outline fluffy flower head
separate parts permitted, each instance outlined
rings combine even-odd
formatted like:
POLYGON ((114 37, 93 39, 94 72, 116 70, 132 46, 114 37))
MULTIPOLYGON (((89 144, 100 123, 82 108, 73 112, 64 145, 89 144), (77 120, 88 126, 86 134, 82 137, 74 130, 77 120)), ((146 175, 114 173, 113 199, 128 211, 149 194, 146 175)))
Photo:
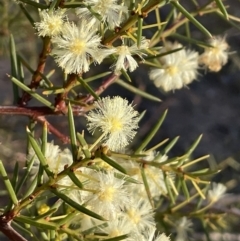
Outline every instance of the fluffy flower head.
POLYGON ((161 234, 157 234, 156 236, 156 228, 154 227, 149 228, 145 233, 144 231, 144 237, 143 235, 140 239, 140 241, 170 241, 170 238, 168 237, 163 233, 161 234))
POLYGON ((191 226, 192 228, 193 224, 190 219, 185 218, 187 217, 183 217, 177 221, 176 224, 176 229, 177 233, 176 240, 177 241, 187 240, 188 235, 188 231, 191 231, 191 226))
POLYGON ((64 11, 59 9, 59 10, 50 11, 46 10, 42 10, 40 13, 41 21, 36 23, 35 22, 35 27, 38 32, 38 35, 41 36, 45 37, 46 36, 50 36, 50 37, 58 35, 62 32, 64 23, 64 18, 66 18, 66 16, 64 13, 64 11))
MULTIPOLYGON (((90 7, 91 5, 91 10, 99 15, 102 21, 107 23, 110 29, 112 29, 117 26, 119 26, 123 19, 123 15, 127 13, 127 9, 126 7, 121 5, 119 0, 85 0, 84 3, 89 5, 90 7)), ((100 22, 89 10, 88 8, 78 8, 76 11, 79 16, 84 19, 88 19, 92 24, 99 24, 100 22)))
POLYGON ((126 70, 126 64, 129 68, 130 72, 134 71, 138 66, 137 62, 136 61, 131 55, 135 54, 138 55, 143 61, 142 55, 144 55, 142 52, 142 50, 147 49, 149 45, 149 41, 147 39, 143 38, 141 42, 141 46, 138 48, 137 44, 135 42, 132 46, 128 47, 129 46, 125 45, 124 44, 116 48, 116 55, 118 55, 118 60, 117 58, 116 64, 114 64, 116 73, 117 71, 118 73, 121 69, 126 70))
POLYGON ((95 102, 95 109, 89 112, 87 116, 88 126, 88 130, 93 133, 96 129, 100 129, 101 132, 105 134, 104 140, 104 144, 108 146, 111 150, 115 151, 123 149, 135 135, 137 131, 135 131, 138 127, 138 112, 134 110, 131 104, 128 104, 128 101, 118 96, 116 96, 111 99, 110 97, 106 97, 99 100, 95 102))
POLYGON ((104 56, 104 50, 100 48, 100 42, 101 38, 96 34, 91 25, 85 22, 81 22, 81 23, 78 27, 73 23, 65 23, 61 36, 57 36, 52 39, 54 46, 52 53, 58 65, 64 69, 66 73, 80 73, 89 71, 89 66, 92 58, 95 62, 99 63, 103 60, 104 56))
POLYGON ((219 200, 219 199, 223 197, 227 189, 226 186, 221 183, 213 183, 212 185, 212 189, 208 191, 208 197, 207 195, 208 200, 212 201, 210 202, 215 202, 219 200))
MULTIPOLYGON (((159 59, 162 67, 158 68, 152 69, 149 74, 150 78, 154 83, 157 87, 161 87, 164 91, 168 91, 181 88, 186 85, 190 83, 195 79, 197 75, 198 61, 198 52, 182 49, 181 50, 174 52, 170 54, 167 54, 159 59)), ((182 47, 182 45, 178 43, 174 43, 166 42, 165 47, 163 47, 160 53, 165 53, 172 50, 177 49, 182 47)))
POLYGON ((146 230, 146 228, 150 228, 155 227, 154 217, 154 213, 147 199, 140 199, 138 197, 138 200, 134 202, 131 202, 131 205, 126 206, 125 212, 122 214, 124 218, 134 232, 139 233, 140 233, 146 230))
POLYGON ((109 172, 106 174, 102 172, 98 172, 98 173, 94 175, 95 181, 90 182, 86 187, 94 190, 94 193, 90 192, 82 199, 88 204, 90 209, 95 212, 101 215, 107 219, 111 219, 116 218, 121 211, 129 202, 129 195, 124 185, 125 181, 124 179, 120 179, 115 177, 113 172, 109 172))
MULTIPOLYGON (((60 150, 58 145, 54 145, 52 142, 46 144, 45 154, 46 162, 49 167, 50 171, 55 175, 64 170, 65 166, 67 166, 71 165, 73 161, 72 159, 72 155, 69 149, 60 150)), ((40 163, 40 162, 34 151, 32 147, 30 147, 29 152, 28 158, 29 162, 33 157, 36 166, 39 167, 40 163)), ((69 186, 73 184, 69 177, 67 176, 58 181, 58 184, 61 185, 69 186)), ((32 171, 36 172, 35 167, 32 171)), ((47 179, 47 176, 44 176, 45 179, 47 179)))
POLYGON ((227 43, 226 42, 225 38, 217 37, 210 39, 209 44, 213 47, 206 47, 204 53, 200 56, 199 61, 199 63, 205 65, 210 71, 217 72, 222 68, 222 66, 226 64, 228 60, 228 51, 227 51, 229 47, 227 43))

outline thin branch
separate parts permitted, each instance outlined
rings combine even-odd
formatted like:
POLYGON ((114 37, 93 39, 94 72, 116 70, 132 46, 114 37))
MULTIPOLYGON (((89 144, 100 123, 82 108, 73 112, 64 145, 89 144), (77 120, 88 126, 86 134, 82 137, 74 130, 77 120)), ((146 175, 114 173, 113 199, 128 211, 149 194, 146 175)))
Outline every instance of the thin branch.
MULTIPOLYGON (((39 86, 40 82, 42 79, 41 74, 43 74, 45 68, 47 56, 50 52, 50 46, 51 44, 50 39, 49 37, 45 37, 44 39, 43 37, 43 47, 41 52, 39 56, 39 60, 37 68, 32 77, 31 83, 27 86, 31 89, 35 89, 39 86)), ((26 106, 27 104, 31 99, 32 98, 30 94, 25 92, 24 92, 20 100, 19 101, 19 105, 22 106, 26 106)))
MULTIPOLYGON (((64 113, 61 111, 55 111, 47 107, 35 107, 37 106, 29 107, 7 106, 0 106, 0 115, 17 115, 26 116, 30 117, 35 118, 39 116, 64 116, 64 113)), ((75 116, 79 116, 84 114, 86 110, 83 106, 80 113, 79 108, 78 106, 73 106, 73 113, 75 116)))
POLYGON ((59 138, 63 144, 67 144, 70 143, 70 139, 69 136, 67 136, 61 133, 61 132, 48 122, 44 116, 39 116, 33 119, 43 124, 45 123, 47 125, 48 131, 48 132, 53 134, 59 138))
MULTIPOLYGON (((112 83, 114 83, 115 80, 118 79, 121 74, 122 73, 116 74, 118 73, 114 73, 112 74, 104 81, 102 83, 99 87, 99 88, 95 90, 95 93, 98 95, 102 94, 112 83)), ((94 96, 93 96, 89 94, 84 98, 80 100, 86 104, 88 104, 94 101, 94 96)), ((80 107, 79 111, 84 111, 84 107, 80 107)))
POLYGON ((26 239, 21 235, 14 229, 13 228, 10 224, 11 224, 11 220, 10 222, 6 217, 6 215, 1 215, 0 218, 0 231, 7 237, 12 241, 29 241, 26 239))
MULTIPOLYGON (((64 114, 60 111, 54 111, 51 109, 47 107, 26 107, 6 106, 0 106, 0 115, 15 115, 27 116, 38 122, 43 123, 41 124, 46 123, 48 128, 48 131, 56 136, 65 144, 70 143, 70 141, 69 137, 63 134, 51 124, 49 123, 45 117, 53 115, 58 116, 63 116, 64 114)), ((79 110, 75 108, 73 108, 73 113, 75 116, 79 116, 84 114, 84 112, 79 112, 79 110)))

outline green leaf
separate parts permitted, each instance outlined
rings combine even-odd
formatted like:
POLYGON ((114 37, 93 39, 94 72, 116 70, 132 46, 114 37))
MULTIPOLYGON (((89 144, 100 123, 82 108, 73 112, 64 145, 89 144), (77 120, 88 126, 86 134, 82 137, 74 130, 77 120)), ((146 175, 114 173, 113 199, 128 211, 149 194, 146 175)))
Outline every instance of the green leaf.
MULTIPOLYGON (((14 228, 17 228, 15 229, 22 231, 20 232, 26 235, 28 235, 32 238, 33 238, 33 233, 32 233, 27 229, 23 227, 23 226, 18 224, 17 222, 13 221, 11 223, 14 228)), ((30 239, 32 240, 34 239, 30 239)))
POLYGON ((123 69, 121 69, 121 72, 124 77, 130 82, 132 82, 130 77, 127 72, 123 69))
MULTIPOLYGON (((10 36, 10 45, 9 43, 10 51, 11 68, 11 75, 17 78, 18 78, 18 64, 16 50, 15 43, 12 33, 10 36)), ((16 104, 18 103, 19 97, 19 93, 17 85, 14 83, 12 83, 13 91, 13 96, 14 98, 13 103, 16 104)))
POLYGON ((68 119, 70 135, 71 145, 73 160, 76 161, 77 161, 78 148, 77 144, 75 128, 74 118, 72 110, 71 105, 72 104, 68 103, 68 119))
POLYGON ((70 170, 68 173, 67 173, 69 177, 75 185, 81 189, 83 188, 83 185, 75 174, 75 173, 70 170))
POLYGON ((46 123, 44 123, 43 126, 42 135, 42 139, 40 140, 42 140, 41 144, 42 142, 41 146, 41 150, 44 156, 46 153, 47 143, 48 139, 47 141, 48 132, 48 128, 46 123))
POLYGON ((66 90, 65 89, 60 87, 52 87, 48 88, 48 89, 43 91, 42 94, 45 95, 57 94, 62 93, 66 90))
POLYGON ((205 176, 210 175, 214 175, 222 171, 220 170, 209 170, 209 168, 206 168, 198 171, 192 172, 188 175, 195 177, 205 176))
POLYGON ((57 221, 57 223, 58 227, 59 227, 67 223, 71 223, 69 222, 76 217, 76 212, 78 211, 75 210, 73 211, 63 218, 57 221))
POLYGON ((139 123, 145 115, 147 111, 145 110, 141 112, 139 116, 139 123))
POLYGON ((199 22, 181 5, 180 5, 179 1, 173 0, 170 1, 173 6, 178 10, 191 22, 202 32, 207 36, 207 37, 212 38, 212 36, 210 32, 199 22))
MULTIPOLYGON (((44 85, 48 88, 49 88, 50 90, 53 85, 49 79, 50 78, 53 71, 50 71, 50 72, 47 76, 40 72, 38 72, 36 73, 40 75, 42 79, 40 83, 40 84, 44 85)), ((22 65, 26 67, 31 74, 34 74, 35 72, 28 63, 22 56, 18 54, 18 56, 17 54, 19 60, 22 64, 22 65)))
POLYGON ((147 57, 143 58, 146 60, 160 58, 164 56, 168 55, 175 52, 182 51, 180 50, 184 49, 184 47, 179 47, 181 48, 177 48, 166 52, 161 53, 157 55, 147 57))
POLYGON ((106 241, 115 241, 124 240, 128 238, 130 236, 126 234, 124 235, 118 236, 113 238, 105 239, 103 240, 106 241))
POLYGON ((27 68, 27 69, 31 74, 35 74, 33 73, 35 72, 28 63, 22 56, 18 54, 19 55, 17 55, 19 60, 22 64, 23 66, 27 68))
POLYGON ((44 170, 49 177, 53 177, 53 174, 51 170, 50 170, 48 165, 46 159, 37 143, 32 135, 29 130, 28 128, 27 131, 27 132, 30 143, 41 164, 44 169, 44 170))
POLYGON ((154 207, 154 204, 152 202, 151 192, 150 191, 148 182, 147 178, 149 177, 147 177, 145 172, 144 167, 141 167, 141 174, 142 178, 146 193, 148 197, 148 199, 152 207, 154 207))
POLYGON ((118 170, 119 171, 125 174, 127 174, 127 172, 125 168, 124 168, 116 162, 107 156, 103 153, 101 153, 101 159, 107 163, 111 166, 118 170))
POLYGON ((55 189, 51 189, 50 191, 52 192, 58 197, 64 201, 70 206, 74 208, 80 212, 97 219, 101 220, 106 221, 103 217, 89 210, 83 206, 77 203, 70 198, 64 194, 55 189))
POLYGON ((185 156, 190 156, 198 145, 202 137, 202 135, 200 135, 196 140, 190 147, 186 153, 185 156))
POLYGON ((190 195, 187 187, 186 180, 183 180, 185 179, 181 177, 180 180, 181 186, 184 194, 187 200, 190 198, 190 195))
POLYGON ((58 7, 61 1, 62 0, 53 0, 50 6, 49 11, 52 11, 53 9, 58 7))
POLYGON ((165 172, 163 172, 164 180, 165 185, 167 189, 168 195, 171 201, 171 204, 174 205, 175 203, 175 199, 170 185, 168 181, 168 178, 165 172))
POLYGON ((23 84, 24 82, 24 72, 22 64, 17 54, 18 71, 19 71, 18 75, 19 79, 23 84))
POLYGON ((14 221, 20 222, 26 224, 24 223, 29 224, 38 228, 43 229, 55 230, 57 229, 57 225, 55 223, 46 221, 47 220, 34 220, 31 218, 26 216, 20 215, 15 217, 14 216, 14 221))
POLYGON ((206 199, 205 195, 204 194, 200 188, 199 187, 197 183, 195 182, 197 181, 191 180, 192 183, 196 190, 202 198, 202 199, 206 199))
POLYGON ((51 209, 44 213, 40 215, 33 218, 32 219, 36 221, 38 220, 45 219, 45 218, 50 216, 58 210, 57 208, 51 208, 51 209))
POLYGON ((211 47, 212 47, 209 43, 200 41, 192 38, 191 37, 187 37, 179 34, 177 33, 173 33, 175 34, 171 34, 171 37, 175 37, 173 38, 179 39, 186 42, 187 44, 192 43, 200 46, 211 47))
POLYGON ((0 161, 0 173, 3 178, 4 183, 8 192, 10 198, 14 205, 18 205, 18 200, 15 193, 14 189, 9 179, 5 169, 3 165, 2 161, 0 161))
POLYGON ((109 71, 96 75, 92 76, 82 80, 85 80, 83 81, 87 83, 93 81, 97 79, 99 79, 108 75, 112 73, 111 71, 109 71))
POLYGON ((80 82, 84 89, 85 88, 97 101, 99 98, 99 97, 95 92, 82 78, 77 76, 77 80, 80 82))
POLYGON ((7 75, 13 82, 14 83, 18 86, 23 90, 28 93, 34 98, 36 99, 43 104, 52 109, 54 109, 55 108, 50 101, 49 101, 38 94, 33 90, 32 90, 21 82, 21 81, 10 75, 7 75))
POLYGON ((216 3, 218 7, 222 13, 224 17, 228 20, 228 14, 224 5, 222 1, 223 0, 215 0, 216 3))
POLYGON ((56 234, 55 230, 50 230, 50 241, 56 241, 56 234))
POLYGON ((17 184, 18 180, 18 175, 19 167, 18 162, 15 162, 15 165, 12 178, 11 182, 14 189, 16 191, 17 184))
POLYGON ((88 145, 83 136, 84 135, 82 135, 79 133, 77 133, 77 138, 82 148, 82 150, 84 154, 87 159, 91 158, 91 153, 88 148, 88 145))
POLYGON ((34 156, 33 156, 27 165, 26 169, 25 170, 24 174, 21 175, 21 178, 16 188, 16 192, 18 195, 18 193, 21 189, 21 188, 26 181, 29 175, 33 165, 34 161, 34 156))
POLYGON ((49 7, 47 5, 41 4, 31 0, 19 0, 19 1, 27 4, 35 7, 41 9, 46 9, 49 7))
POLYGON ((22 199, 24 199, 30 196, 34 191, 37 186, 38 182, 38 176, 37 174, 31 182, 30 185, 27 190, 25 194, 24 194, 22 199))
POLYGON ((64 8, 71 8, 72 9, 73 8, 86 7, 86 4, 83 3, 79 1, 80 2, 74 1, 76 2, 64 2, 63 7, 64 8))
POLYGON ((166 110, 155 125, 154 125, 152 129, 145 138, 142 142, 142 143, 135 152, 135 154, 138 154, 145 148, 155 135, 159 129, 163 122, 166 116, 167 112, 167 110, 166 110))
POLYGON ((171 150, 178 140, 179 138, 179 136, 175 137, 163 150, 163 155, 165 155, 171 150))
POLYGON ((115 82, 118 84, 128 90, 132 92, 133 93, 137 94, 147 99, 153 100, 154 101, 161 102, 161 99, 150 94, 145 91, 140 90, 140 89, 133 86, 127 83, 120 79, 119 79, 115 82))
POLYGON ((25 6, 23 4, 19 4, 19 6, 26 17, 32 26, 33 27, 35 27, 35 23, 36 21, 30 16, 32 15, 30 15, 28 10, 26 10, 25 6))
POLYGON ((141 17, 139 17, 138 20, 137 35, 137 47, 140 48, 141 47, 142 33, 143 18, 141 17))
POLYGON ((114 176, 119 179, 124 179, 125 183, 126 182, 137 184, 143 184, 141 182, 135 179, 120 173, 114 173, 114 176))

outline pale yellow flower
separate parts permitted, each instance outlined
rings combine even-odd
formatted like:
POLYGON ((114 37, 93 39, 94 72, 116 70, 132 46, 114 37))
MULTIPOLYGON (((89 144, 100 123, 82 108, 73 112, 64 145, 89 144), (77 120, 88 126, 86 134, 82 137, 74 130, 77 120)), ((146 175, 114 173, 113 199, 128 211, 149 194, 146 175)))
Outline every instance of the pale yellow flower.
POLYGON ((130 46, 123 44, 120 46, 116 47, 115 52, 115 53, 117 56, 117 60, 115 64, 113 66, 115 70, 115 72, 119 72, 122 69, 126 71, 126 67, 128 67, 129 71, 132 72, 138 67, 138 63, 137 62, 132 56, 133 55, 137 55, 143 60, 144 60, 142 56, 146 54, 143 53, 143 50, 146 50, 149 46, 149 40, 148 40, 144 38, 141 41, 140 47, 138 47, 136 43, 135 43, 130 46))
POLYGON ((89 112, 87 116, 86 116, 88 123, 87 125, 90 132, 94 133, 97 128, 104 134, 104 144, 108 146, 111 150, 116 151, 121 150, 129 144, 130 140, 132 140, 136 133, 136 129, 138 128, 138 112, 134 110, 132 105, 128 103, 128 101, 118 96, 112 98, 108 97, 102 98, 94 103, 95 109, 89 112))
POLYGON ((58 36, 52 38, 53 47, 52 54, 55 60, 58 64, 67 74, 74 73, 78 74, 89 70, 92 61, 96 63, 100 64, 103 59, 109 54, 107 50, 102 48, 101 43, 101 38, 92 27, 88 22, 81 21, 77 27, 74 23, 65 23, 62 31, 62 35, 58 36))
POLYGON ((225 39, 226 38, 217 37, 215 37, 211 39, 210 38, 209 43, 212 47, 205 47, 205 51, 204 52, 199 58, 199 63, 205 65, 210 71, 217 72, 222 68, 222 66, 226 64, 228 60, 228 51, 229 47, 225 39))
POLYGON ((77 15, 82 19, 85 19, 92 24, 93 24, 98 27, 101 22, 101 21, 105 23, 109 26, 110 29, 114 29, 115 27, 120 26, 120 24, 124 19, 128 11, 126 6, 123 6, 119 0, 84 0, 83 3, 89 7, 85 7, 77 8, 76 11, 77 15), (91 13, 93 12, 99 15, 99 19, 91 13), (92 12, 89 11, 90 8, 92 12))
POLYGON ((212 183, 212 189, 209 190, 208 193, 207 199, 212 202, 212 203, 217 201, 223 197, 224 196, 227 189, 227 188, 224 184, 220 183, 212 183))
POLYGON ((149 74, 150 78, 156 86, 161 88, 165 91, 171 91, 169 90, 179 89, 191 83, 197 77, 198 61, 198 53, 194 51, 182 49, 178 51, 174 52, 168 55, 167 52, 183 47, 180 43, 174 43, 166 42, 165 46, 161 49, 160 53, 167 53, 163 57, 159 58, 159 62, 162 68, 155 68, 151 70, 149 74))
POLYGON ((36 29, 39 36, 44 36, 42 37, 48 36, 50 37, 55 36, 61 34, 61 33, 63 29, 64 21, 66 18, 65 11, 61 9, 58 9, 53 11, 43 10, 40 12, 40 16, 41 20, 42 21, 34 23, 35 25, 35 29, 36 29))

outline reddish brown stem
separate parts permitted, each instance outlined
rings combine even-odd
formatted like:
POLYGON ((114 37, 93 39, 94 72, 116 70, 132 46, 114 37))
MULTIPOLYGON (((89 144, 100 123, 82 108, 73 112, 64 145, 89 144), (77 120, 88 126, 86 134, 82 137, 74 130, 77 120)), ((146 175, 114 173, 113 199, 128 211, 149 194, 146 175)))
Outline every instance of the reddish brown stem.
MULTIPOLYGON (((39 86, 40 82, 42 79, 41 74, 45 73, 44 72, 46 61, 47 56, 50 52, 50 48, 51 44, 50 39, 49 37, 45 37, 43 41, 43 46, 42 51, 39 56, 39 60, 37 68, 32 77, 31 83, 27 86, 31 89, 35 89, 39 86)), ((20 100, 19 101, 19 105, 22 106, 26 106, 27 104, 31 99, 32 98, 30 94, 25 92, 24 92, 20 100)))
MULTIPOLYGON (((119 79, 120 74, 116 74, 114 73, 111 75, 104 81, 103 82, 97 90, 95 90, 95 92, 98 96, 99 95, 105 91, 118 77, 119 79)), ((80 100, 86 104, 88 104, 94 101, 94 96, 93 96, 89 94, 83 99, 80 100)), ((82 111, 85 109, 81 109, 85 107, 80 107, 81 112, 82 111)))
POLYGON ((70 138, 67 136, 61 133, 61 132, 48 122, 44 116, 39 116, 33 119, 43 124, 46 124, 47 126, 48 132, 53 134, 59 138, 63 144, 67 144, 70 143, 70 138))
POLYGON ((60 111, 64 113, 67 113, 67 110, 66 101, 65 101, 70 90, 76 85, 77 81, 77 75, 75 74, 70 74, 67 81, 64 85, 63 88, 64 88, 64 92, 60 94, 57 95, 55 99, 55 109, 56 111, 60 111))
MULTIPOLYGON (((53 115, 57 116, 61 116, 65 115, 61 112, 63 111, 55 111, 47 107, 27 107, 9 106, 0 106, 0 115, 17 115, 26 116, 30 117, 35 118, 39 116, 48 116, 53 115)), ((74 106, 72 107, 73 111, 73 113, 76 117, 77 116, 83 115, 86 110, 83 106, 80 113, 79 108, 80 107, 74 106)))
MULTIPOLYGON (((46 120, 45 116, 52 115, 54 115, 63 116, 63 115, 62 111, 55 112, 51 109, 47 107, 25 107, 5 106, 0 106, 0 114, 9 115, 18 115, 27 116, 43 124, 46 123, 48 128, 48 131, 56 136, 65 144, 70 143, 70 141, 69 137, 63 134, 46 120)), ((79 112, 79 110, 74 107, 73 108, 73 114, 76 116, 83 115, 83 112, 79 112)))
POLYGON ((0 231, 7 237, 12 241, 27 241, 27 239, 26 239, 15 230, 13 229, 11 225, 11 221, 7 220, 6 215, 2 215, 1 217, 0 215, 0 231))

